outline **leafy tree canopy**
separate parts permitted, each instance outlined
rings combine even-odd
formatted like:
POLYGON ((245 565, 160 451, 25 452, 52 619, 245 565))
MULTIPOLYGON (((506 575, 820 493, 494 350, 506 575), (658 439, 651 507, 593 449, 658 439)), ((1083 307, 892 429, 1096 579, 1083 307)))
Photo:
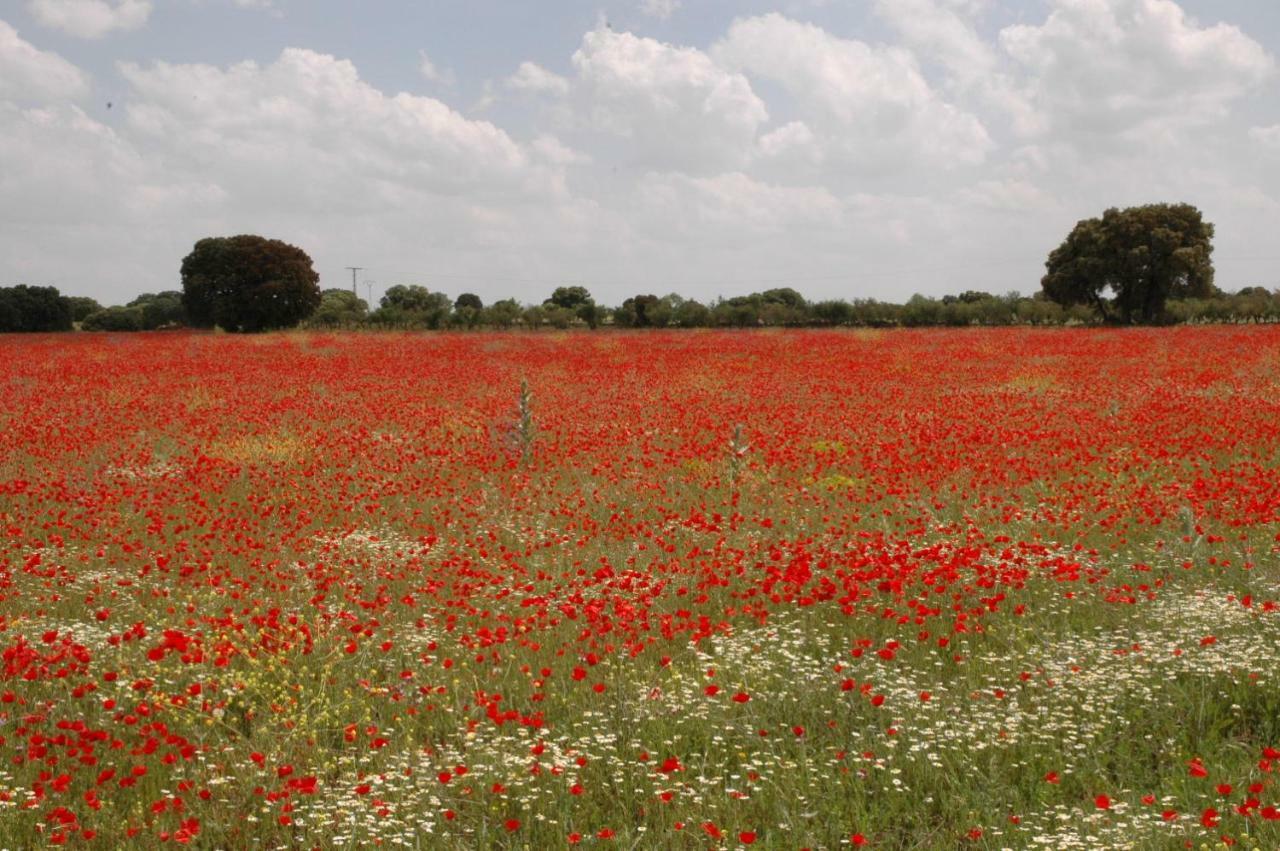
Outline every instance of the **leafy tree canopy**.
POLYGON ((71 330, 73 321, 73 308, 69 299, 61 295, 55 287, 20 285, 0 288, 0 332, 46 332, 71 330))
POLYGON ((102 305, 93 298, 84 296, 67 296, 67 300, 70 305, 72 313, 72 318, 74 322, 81 322, 89 315, 95 312, 102 310, 102 305))
POLYGON ((582 286, 563 286, 555 289, 550 297, 544 304, 548 306, 554 306, 563 308, 573 311, 586 304, 594 304, 594 300, 588 290, 582 286))
POLYGON ((230 331, 252 332, 293 326, 311 314, 320 303, 319 275, 313 269, 311 258, 301 249, 281 241, 253 235, 201 239, 182 263, 183 304, 192 323, 199 327, 219 326, 230 331))
POLYGON ((309 324, 329 327, 353 324, 365 320, 368 315, 368 303, 347 289, 326 289, 322 291, 320 304, 309 320, 309 324))
POLYGON ((183 293, 179 291, 163 291, 159 293, 145 293, 129 302, 126 307, 139 308, 143 330, 152 330, 165 327, 179 326, 187 324, 187 316, 183 301, 183 293))
POLYGON ((405 324, 437 328, 441 326, 448 317, 451 307, 450 299, 444 293, 433 293, 423 286, 412 284, 410 285, 394 285, 387 290, 380 302, 380 308, 372 318, 376 321, 393 324, 405 324))
POLYGON ((1064 306, 1083 304, 1093 305, 1109 321, 1153 323, 1162 317, 1167 299, 1204 298, 1215 294, 1211 256, 1214 225, 1203 221, 1200 210, 1188 204, 1153 204, 1123 209, 1110 208, 1101 217, 1080 221, 1059 247, 1049 255, 1041 287, 1048 298, 1064 306))
POLYGON ((84 319, 81 326, 83 331, 117 331, 130 332, 144 330, 143 309, 137 305, 128 307, 114 306, 97 311, 84 319))

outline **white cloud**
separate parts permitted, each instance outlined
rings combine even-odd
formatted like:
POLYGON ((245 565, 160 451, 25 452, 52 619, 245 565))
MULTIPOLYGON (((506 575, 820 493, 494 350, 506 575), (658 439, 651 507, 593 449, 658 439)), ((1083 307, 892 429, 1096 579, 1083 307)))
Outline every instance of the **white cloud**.
POLYGON ((1249 133, 1250 138, 1263 145, 1275 149, 1280 150, 1280 124, 1268 126, 1258 126, 1250 128, 1249 133))
POLYGON ((657 230, 662 233, 682 233, 695 240, 705 238, 709 232, 733 237, 779 235, 795 228, 837 230, 842 228, 843 209, 840 201, 824 187, 770 185, 740 172, 732 172, 712 177, 696 177, 671 173, 646 175, 639 185, 639 193, 657 230))
POLYGON ((0 20, 0 98, 20 102, 43 102, 84 97, 88 90, 87 78, 81 70, 55 53, 40 50, 21 38, 16 30, 5 21, 0 20))
POLYGON ((452 86, 456 80, 452 71, 446 68, 442 69, 437 66, 425 51, 419 50, 419 71, 423 78, 433 83, 446 86, 452 86))
POLYGON ((545 161, 559 166, 578 165, 588 164, 592 161, 590 156, 567 146, 554 136, 549 134, 542 134, 535 138, 530 145, 531 149, 545 161))
MULTIPOLYGON (((548 135, 523 145, 489 122, 470 120, 434 98, 384 93, 361 80, 352 63, 306 50, 286 50, 271 64, 241 63, 227 67, 168 64, 122 64, 119 71, 129 86, 125 123, 117 132, 72 107, 27 109, 0 103, 0 244, 7 271, 34 280, 56 280, 73 292, 108 286, 99 296, 122 300, 130 290, 171 287, 178 261, 198 237, 229 232, 259 232, 297 243, 312 253, 321 274, 332 281, 347 262, 377 267, 379 278, 411 280, 415 271, 462 270, 529 275, 551 254, 558 270, 571 263, 573 248, 612 232, 614 216, 567 194, 563 170, 589 158, 548 135), (102 257, 113 258, 104 275, 102 257)), ((476 289, 489 297, 511 290, 493 285, 476 289)))
POLYGON ((970 18, 974 11, 947 0, 876 0, 875 9, 877 14, 888 22, 912 47, 917 49, 924 55, 937 60, 958 80, 969 83, 993 71, 997 60, 991 45, 979 35, 970 18))
POLYGON ((818 165, 822 159, 822 152, 812 131, 803 121, 792 121, 760 137, 758 144, 758 155, 760 159, 773 161, 801 159, 812 165, 818 165))
POLYGON ((1272 75, 1275 62, 1263 47, 1236 27, 1220 23, 1206 28, 1190 17, 1173 0, 1052 0, 1052 11, 1042 25, 1013 25, 1002 30, 998 40, 1029 78, 1033 105, 1043 113, 1045 128, 1070 133, 1100 134, 1145 133, 1213 122, 1225 115, 1230 104, 1272 75))
POLYGON ((210 66, 157 63, 148 67, 125 63, 119 69, 134 91, 127 110, 132 129, 152 139, 165 139, 194 170, 216 165, 217 171, 252 195, 286 190, 293 203, 358 203, 385 182, 436 192, 480 191, 482 187, 506 190, 536 176, 525 151, 493 123, 467 119, 438 100, 404 94, 389 96, 362 81, 352 63, 302 49, 287 49, 269 66, 246 62, 223 69, 210 66), (373 183, 354 195, 343 174, 356 174, 373 183))
POLYGON ((135 30, 146 24, 152 10, 152 3, 148 0, 117 0, 113 3, 106 0, 29 0, 28 9, 39 23, 79 38, 96 39, 118 30, 123 31, 135 30))
POLYGON ((1019 213, 1038 212, 1054 206, 1054 200, 1032 181, 1021 178, 981 180, 957 194, 960 201, 993 210, 1019 213))
POLYGON ((758 128, 768 119, 765 105, 743 75, 725 70, 699 49, 669 45, 652 39, 602 28, 587 33, 571 60, 577 72, 575 88, 594 129, 625 139, 624 156, 637 164, 658 168, 727 169, 741 165, 753 146, 758 128))
POLYGON ((711 53, 725 66, 780 84, 803 113, 804 121, 832 157, 866 168, 903 167, 940 167, 981 163, 993 144, 979 119, 940 98, 922 74, 912 53, 899 47, 872 46, 860 41, 839 38, 814 25, 797 22, 776 14, 737 20, 711 53))
POLYGON ((682 6, 682 0, 643 0, 640 4, 640 11, 644 14, 662 20, 668 20, 682 6))
POLYGON ((550 71, 531 61, 527 61, 522 63, 514 74, 507 78, 506 83, 508 88, 518 91, 563 96, 569 92, 569 82, 565 78, 550 71))

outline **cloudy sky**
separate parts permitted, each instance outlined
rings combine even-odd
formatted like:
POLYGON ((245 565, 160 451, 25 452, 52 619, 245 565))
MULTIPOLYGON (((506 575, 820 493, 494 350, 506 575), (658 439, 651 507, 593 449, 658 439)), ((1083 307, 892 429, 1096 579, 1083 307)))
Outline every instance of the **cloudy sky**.
POLYGON ((350 285, 349 264, 378 292, 395 283, 421 283, 433 290, 540 301, 558 284, 584 284, 605 304, 644 291, 710 298, 791 285, 810 297, 904 299, 969 289, 1034 291, 1046 256, 1077 220, 1113 207, 1155 201, 1191 201, 1216 225, 1219 286, 1280 285, 1280 3, 1270 0, 632 0, 529 2, 483 0, 0 0, 0 284, 43 283, 110 303, 178 284, 179 262, 201 236, 257 232, 298 244, 313 256, 324 286, 350 285))

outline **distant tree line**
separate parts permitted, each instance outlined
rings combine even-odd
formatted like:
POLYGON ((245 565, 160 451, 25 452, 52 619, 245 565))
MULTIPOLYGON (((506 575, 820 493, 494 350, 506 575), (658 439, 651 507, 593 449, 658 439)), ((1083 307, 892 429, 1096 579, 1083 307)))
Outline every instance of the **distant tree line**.
POLYGON ((181 264, 182 289, 141 295, 125 305, 104 307, 88 297, 62 297, 55 288, 20 285, 0 289, 0 331, 139 331, 188 326, 251 332, 286 327, 425 329, 620 327, 627 328, 873 327, 1143 324, 1280 321, 1280 291, 1252 285, 1229 295, 1215 287, 1211 260, 1213 225, 1203 221, 1200 211, 1187 204, 1154 204, 1124 209, 1108 209, 1102 216, 1081 221, 1049 256, 1039 292, 1029 297, 1015 292, 999 295, 973 290, 937 298, 915 295, 903 304, 868 299, 808 301, 794 288, 784 287, 704 303, 678 295, 635 294, 615 307, 599 306, 585 286, 559 286, 541 303, 525 304, 509 298, 486 305, 478 295, 466 292, 454 298, 416 284, 391 285, 374 308, 347 289, 320 289, 309 255, 293 245, 252 235, 202 239, 181 264))
MULTIPOLYGON (((309 329, 467 330, 471 329, 670 328, 1006 326, 1104 325, 1111 321, 1097 306, 1081 303, 1063 306, 1040 293, 1030 296, 970 291, 938 298, 916 295, 901 304, 870 299, 806 301, 795 289, 781 288, 704 303, 675 294, 632 296, 615 308, 598 307, 589 297, 571 307, 552 299, 532 305, 506 299, 487 304, 471 292, 452 298, 418 285, 400 285, 390 288, 374 309, 347 289, 323 289, 317 309, 300 324, 309 329)), ((138 331, 199 326, 190 321, 177 290, 139 296, 124 306, 101 307, 91 299, 59 296, 51 287, 0 287, 0 331, 65 331, 77 326, 84 331, 138 331), (23 297, 16 308, 10 293, 16 290, 49 291, 53 296, 23 297)), ((1166 324, 1280 322, 1280 292, 1254 286, 1230 294, 1215 292, 1203 298, 1176 298, 1167 301, 1160 321, 1166 324)), ((586 292, 581 286, 564 288, 586 292)))

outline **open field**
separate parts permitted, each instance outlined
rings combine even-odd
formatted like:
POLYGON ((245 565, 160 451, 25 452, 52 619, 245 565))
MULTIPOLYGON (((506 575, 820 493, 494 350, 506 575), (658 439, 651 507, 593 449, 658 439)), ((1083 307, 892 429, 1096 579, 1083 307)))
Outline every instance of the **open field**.
POLYGON ((1280 327, 1152 330, 381 335, 157 335, 4 338, 0 354, 0 847, 156 847, 161 841, 203 848, 732 848, 1094 848, 1280 848, 1280 327), (529 384, 527 417, 518 410, 522 378, 529 384))

